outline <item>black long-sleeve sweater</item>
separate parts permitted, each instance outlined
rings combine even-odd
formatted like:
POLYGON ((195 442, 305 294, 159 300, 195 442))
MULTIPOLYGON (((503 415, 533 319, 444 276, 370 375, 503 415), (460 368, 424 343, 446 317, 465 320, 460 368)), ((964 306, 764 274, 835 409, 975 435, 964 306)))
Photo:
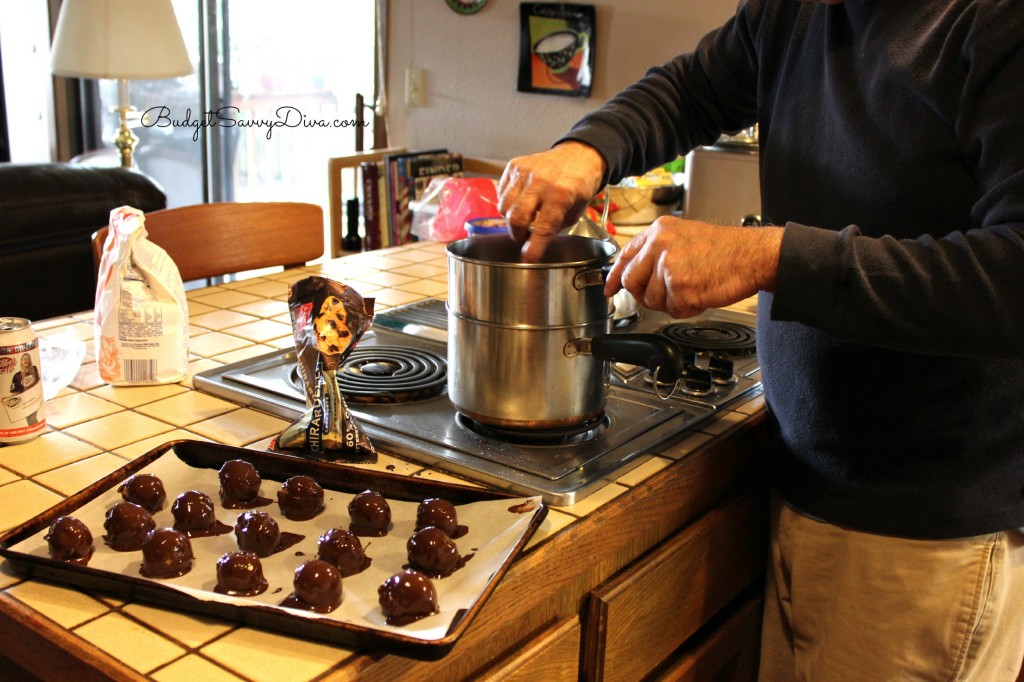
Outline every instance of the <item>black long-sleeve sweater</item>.
POLYGON ((759 123, 762 213, 768 223, 786 226, 774 295, 762 292, 758 312, 758 348, 767 403, 778 433, 772 455, 773 484, 790 504, 822 520, 867 531, 921 538, 966 536, 1024 526, 1024 4, 1019 0, 851 0, 834 6, 790 0, 746 0, 731 21, 702 39, 696 50, 662 65, 579 123, 567 137, 594 145, 607 160, 609 181, 638 174, 727 132, 759 123))

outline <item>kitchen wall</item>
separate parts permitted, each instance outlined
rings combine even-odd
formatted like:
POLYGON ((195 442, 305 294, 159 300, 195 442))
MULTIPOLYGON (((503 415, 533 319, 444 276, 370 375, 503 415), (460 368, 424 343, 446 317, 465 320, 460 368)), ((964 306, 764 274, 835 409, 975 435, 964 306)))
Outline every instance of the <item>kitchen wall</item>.
POLYGON ((585 99, 516 92, 519 46, 519 1, 490 0, 480 12, 461 16, 448 8, 443 0, 388 0, 389 16, 388 94, 390 111, 389 144, 411 148, 444 147, 469 155, 503 159, 549 146, 579 118, 643 75, 647 68, 691 49, 702 35, 729 17, 735 10, 736 0, 610 0, 596 3, 596 59, 592 95, 585 99), (411 66, 424 69, 425 106, 410 108, 405 105, 405 70, 411 66))

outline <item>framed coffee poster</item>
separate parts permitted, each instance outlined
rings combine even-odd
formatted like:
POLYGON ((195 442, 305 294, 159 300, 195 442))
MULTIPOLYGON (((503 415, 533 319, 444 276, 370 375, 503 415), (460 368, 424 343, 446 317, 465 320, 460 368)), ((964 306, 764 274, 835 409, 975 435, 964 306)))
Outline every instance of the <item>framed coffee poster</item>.
POLYGON ((565 3, 520 3, 521 29, 518 91, 589 98, 593 79, 594 55, 595 10, 593 5, 565 3))

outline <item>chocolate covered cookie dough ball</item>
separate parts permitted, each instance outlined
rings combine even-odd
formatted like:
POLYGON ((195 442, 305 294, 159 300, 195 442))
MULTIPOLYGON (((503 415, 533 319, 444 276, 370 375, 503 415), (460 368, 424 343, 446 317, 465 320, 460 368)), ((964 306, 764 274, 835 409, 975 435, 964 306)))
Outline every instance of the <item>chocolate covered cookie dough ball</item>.
POLYGON ((134 474, 117 488, 124 500, 141 506, 152 514, 162 509, 166 501, 166 493, 161 479, 154 474, 134 474))
POLYGON ((439 528, 453 539, 458 537, 466 532, 466 528, 458 524, 456 508, 452 503, 440 498, 430 498, 422 501, 417 507, 416 525, 414 529, 419 530, 431 526, 439 528))
POLYGON ((217 583, 214 589, 219 593, 237 596, 253 596, 265 592, 268 586, 268 582, 264 576, 260 559, 255 553, 244 551, 226 553, 217 561, 216 568, 217 583))
POLYGON ((129 502, 118 502, 106 512, 104 524, 105 533, 104 538, 106 544, 116 551, 135 551, 141 549, 143 543, 150 532, 155 529, 155 523, 150 513, 140 506, 129 502))
POLYGON ((293 583, 294 595, 300 602, 311 610, 322 613, 330 612, 338 607, 342 600, 342 578, 337 568, 331 563, 318 559, 314 559, 304 563, 295 570, 293 583))
POLYGON ((379 492, 367 490, 354 496, 348 506, 348 510, 350 518, 350 531, 360 536, 381 537, 387 534, 391 524, 391 510, 385 498, 379 492))
POLYGON ((289 478, 283 484, 277 495, 279 505, 284 516, 290 520, 301 521, 312 519, 324 509, 324 492, 320 485, 310 476, 301 475, 289 478))
POLYGON ((321 535, 318 540, 318 558, 335 565, 343 577, 348 577, 359 573, 367 568, 372 560, 366 556, 358 536, 347 530, 340 528, 332 528, 321 535))
POLYGON ((220 497, 223 504, 229 508, 236 508, 251 504, 259 499, 259 488, 263 480, 253 464, 244 460, 235 459, 224 462, 218 472, 220 484, 220 497))
POLYGON ((460 565, 461 558, 455 542, 440 528, 429 526, 414 533, 407 542, 407 554, 410 565, 433 578, 442 578, 451 575, 460 565))
POLYGON ((150 532, 142 546, 143 563, 140 571, 143 576, 151 578, 168 578, 181 576, 189 572, 192 568, 194 557, 189 537, 183 532, 170 528, 162 528, 150 532))
POLYGON ((189 490, 179 494, 172 504, 171 511, 175 522, 173 528, 186 532, 207 531, 215 525, 216 521, 215 513, 216 509, 214 503, 208 495, 200 491, 194 490, 189 490))
POLYGON ((402 626, 439 612, 436 590, 431 580, 421 572, 409 568, 388 578, 378 589, 379 603, 388 625, 402 626))
POLYGON ((236 539, 239 549, 252 552, 261 557, 267 557, 276 551, 280 536, 279 525, 267 512, 251 510, 238 515, 234 529, 236 539))
POLYGON ((85 565, 94 552, 93 536, 84 522, 72 516, 61 516, 54 521, 49 528, 45 538, 48 544, 50 556, 57 561, 70 562, 85 565))

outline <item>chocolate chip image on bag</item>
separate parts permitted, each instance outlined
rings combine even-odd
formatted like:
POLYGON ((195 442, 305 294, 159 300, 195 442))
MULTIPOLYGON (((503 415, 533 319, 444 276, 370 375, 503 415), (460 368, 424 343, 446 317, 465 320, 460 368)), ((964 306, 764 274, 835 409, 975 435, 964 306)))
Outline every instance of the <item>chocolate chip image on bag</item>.
POLYGON ((334 461, 357 462, 376 462, 376 450, 348 407, 337 384, 337 371, 372 322, 374 298, 365 299, 349 286, 324 277, 311 276, 290 285, 288 302, 300 373, 305 387, 308 408, 301 418, 285 429, 277 439, 276 448, 283 450, 303 450, 312 457, 334 461))

